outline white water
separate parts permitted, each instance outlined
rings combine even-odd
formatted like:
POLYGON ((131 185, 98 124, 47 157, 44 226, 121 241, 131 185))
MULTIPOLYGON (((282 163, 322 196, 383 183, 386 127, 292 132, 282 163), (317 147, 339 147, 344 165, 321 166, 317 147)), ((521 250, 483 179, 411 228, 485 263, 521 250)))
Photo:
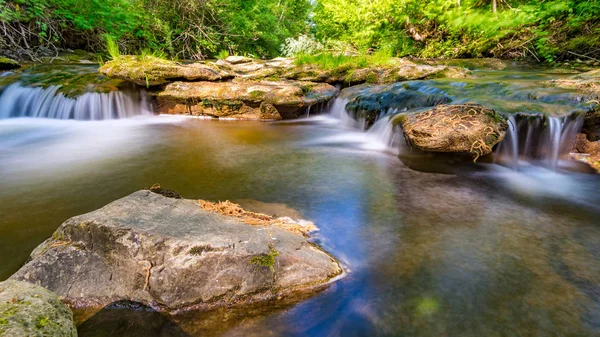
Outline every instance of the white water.
POLYGON ((561 118, 555 117, 537 117, 527 118, 517 121, 515 117, 511 115, 509 118, 509 129, 507 130, 505 138, 499 146, 495 156, 495 162, 515 169, 519 169, 525 166, 540 166, 554 171, 558 169, 562 160, 567 156, 573 145, 574 140, 582 125, 582 118, 571 119, 566 117, 561 118), (544 118, 546 122, 544 128, 544 118))
POLYGON ((23 87, 18 83, 14 83, 6 88, 0 95, 0 119, 29 117, 38 118, 89 120, 103 120, 127 118, 140 115, 151 115, 151 108, 147 98, 143 94, 115 91, 108 93, 97 93, 89 92, 75 98, 65 97, 63 93, 58 91, 60 87, 56 86, 41 88, 23 87))
POLYGON ((16 183, 28 182, 33 183, 76 176, 82 172, 95 172, 101 175, 104 165, 126 165, 137 156, 143 154, 145 149, 160 141, 149 130, 158 125, 183 123, 186 119, 178 116, 142 116, 128 119, 81 122, 73 120, 66 120, 39 118, 13 118, 0 120, 0 176, 11 177, 11 182, 16 183))
POLYGON ((310 142, 309 145, 349 145, 365 150, 392 152, 398 152, 394 144, 398 138, 391 121, 387 113, 383 114, 367 131, 366 122, 364 119, 358 120, 354 119, 346 110, 347 99, 337 97, 329 108, 326 114, 310 118, 311 120, 322 124, 333 125, 343 130, 341 133, 334 135, 321 138, 310 142))

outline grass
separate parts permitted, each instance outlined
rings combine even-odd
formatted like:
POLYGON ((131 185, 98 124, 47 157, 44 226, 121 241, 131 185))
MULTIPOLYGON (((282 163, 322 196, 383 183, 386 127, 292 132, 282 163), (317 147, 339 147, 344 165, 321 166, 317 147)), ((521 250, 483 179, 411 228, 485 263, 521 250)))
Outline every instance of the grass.
POLYGON ((223 59, 227 58, 229 56, 229 52, 226 50, 220 50, 216 56, 216 58, 220 60, 223 59))
POLYGON ((111 36, 107 34, 108 35, 105 35, 107 51, 109 55, 112 60, 115 60, 119 58, 121 54, 120 53, 119 47, 117 41, 111 36))
POLYGON ((365 68, 371 66, 380 66, 389 65, 392 58, 390 54, 384 51, 379 51, 369 55, 350 56, 339 53, 321 53, 312 55, 310 54, 299 54, 295 56, 295 65, 315 65, 324 70, 330 70, 342 67, 361 68, 365 68))

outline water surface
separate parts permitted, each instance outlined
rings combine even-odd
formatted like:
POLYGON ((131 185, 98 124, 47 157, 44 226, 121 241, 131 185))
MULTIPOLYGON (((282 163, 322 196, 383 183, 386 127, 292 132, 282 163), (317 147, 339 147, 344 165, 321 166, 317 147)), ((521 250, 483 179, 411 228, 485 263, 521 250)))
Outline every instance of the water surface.
POLYGON ((142 309, 106 309, 79 326, 80 336, 526 336, 600 336, 600 239, 599 216, 600 178, 595 175, 550 170, 534 166, 517 171, 491 164, 481 164, 451 175, 410 168, 388 151, 373 151, 378 146, 364 147, 353 133, 322 117, 291 123, 270 123, 217 121, 157 116, 105 121, 71 121, 40 119, 8 119, 0 121, 0 280, 8 277, 26 261, 29 253, 69 217, 96 209, 111 201, 156 183, 179 192, 185 197, 215 200, 254 200, 283 203, 315 222, 321 229, 314 239, 344 263, 349 275, 318 295, 298 303, 283 301, 265 305, 169 317, 142 309))

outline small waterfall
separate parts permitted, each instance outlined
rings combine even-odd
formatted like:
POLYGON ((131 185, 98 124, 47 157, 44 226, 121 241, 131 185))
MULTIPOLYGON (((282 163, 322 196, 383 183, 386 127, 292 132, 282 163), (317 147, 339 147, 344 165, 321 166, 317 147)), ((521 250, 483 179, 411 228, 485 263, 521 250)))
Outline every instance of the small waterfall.
POLYGON ((394 145, 394 137, 395 135, 393 123, 391 121, 389 116, 379 119, 366 133, 367 137, 379 143, 384 144, 388 148, 392 148, 394 145))
MULTIPOLYGON (((495 162, 501 162, 510 167, 516 169, 518 165, 519 152, 518 149, 518 136, 517 123, 513 114, 508 117, 508 128, 504 140, 500 144, 497 151, 497 155, 495 158, 495 162)), ((529 133, 528 138, 529 140, 529 133)))
POLYGON ((60 86, 52 86, 45 88, 22 87, 19 83, 14 83, 4 89, 0 96, 0 119, 25 117, 38 118, 89 120, 100 120, 126 118, 141 115, 151 114, 151 109, 149 101, 143 93, 115 91, 107 93, 99 93, 89 92, 75 98, 69 98, 59 91, 60 86))
POLYGON ((358 128, 359 122, 352 118, 348 113, 345 108, 349 100, 342 98, 338 97, 335 98, 333 103, 329 110, 330 115, 334 118, 339 120, 342 126, 354 128, 358 128))
POLYGON ((320 143, 349 143, 360 144, 361 149, 374 150, 382 151, 395 150, 395 140, 397 139, 390 113, 397 110, 391 110, 380 115, 377 120, 371 127, 367 129, 367 124, 365 119, 356 120, 346 110, 347 99, 337 97, 328 109, 328 114, 343 128, 351 130, 340 135, 322 140, 320 143))
POLYGON ((572 148, 576 135, 580 131, 583 121, 583 117, 565 117, 525 116, 518 118, 511 114, 509 118, 509 128, 504 139, 495 154, 496 163, 516 169, 523 163, 546 167, 552 170, 556 170, 560 160, 568 154, 572 148))

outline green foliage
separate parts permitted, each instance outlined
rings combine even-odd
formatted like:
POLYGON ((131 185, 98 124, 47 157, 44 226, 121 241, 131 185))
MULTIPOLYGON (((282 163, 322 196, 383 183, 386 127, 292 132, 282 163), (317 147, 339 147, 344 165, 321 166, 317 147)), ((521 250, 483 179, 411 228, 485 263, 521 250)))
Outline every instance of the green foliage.
POLYGON ((217 53, 216 58, 219 59, 224 59, 228 57, 229 56, 229 52, 228 51, 223 49, 224 50, 219 51, 219 53, 217 53))
MULTIPOLYGON (((105 53, 114 58, 117 50, 124 54, 138 54, 145 50, 161 53, 161 58, 200 59, 210 57, 222 57, 227 53, 267 58, 280 55, 304 57, 328 51, 340 54, 370 55, 369 62, 379 57, 400 56, 435 57, 478 57, 527 58, 550 62, 571 57, 574 53, 600 59, 600 0, 430 0, 223 0, 0 0, 0 49, 17 50, 34 58, 36 49, 44 51, 68 48, 105 53), (497 11, 492 11, 492 3, 497 3, 497 11)), ((318 61, 329 67, 346 63, 345 59, 326 56, 318 61)))
POLYGON ((391 57, 387 53, 382 51, 370 55, 350 56, 339 53, 320 53, 315 55, 303 54, 296 55, 295 62, 296 65, 303 65, 308 64, 315 65, 324 70, 328 70, 344 68, 365 68, 369 66, 378 65, 380 66, 389 64, 391 57))
POLYGON ((275 257, 279 256, 279 251, 276 250, 272 244, 269 244, 269 253, 266 254, 262 254, 254 256, 250 259, 249 263, 257 266, 268 267, 272 271, 270 272, 274 272, 275 258, 275 257))
POLYGON ((492 12, 492 0, 434 0, 430 1, 408 0, 319 0, 314 12, 315 32, 318 39, 326 44, 336 40, 349 44, 357 51, 378 50, 387 50, 394 56, 449 57, 476 57, 529 58, 552 62, 558 58, 568 57, 570 50, 598 58, 600 54, 600 0, 565 0, 517 0, 497 1, 498 11, 492 12))
POLYGON ((71 0, 0 0, 0 18, 5 26, 4 34, 0 34, 0 48, 31 50, 38 46, 49 48, 59 47, 100 52, 105 52, 105 35, 114 38, 124 54, 137 54, 143 49, 158 50, 177 58, 201 58, 213 56, 220 50, 260 57, 277 56, 281 45, 286 39, 306 32, 308 28, 308 16, 311 5, 309 0, 209 0, 204 1, 190 0, 91 0, 87 1, 71 0))
POLYGON ((107 52, 111 59, 115 60, 119 58, 121 54, 120 55, 119 47, 116 40, 111 36, 109 35, 105 35, 107 52))

